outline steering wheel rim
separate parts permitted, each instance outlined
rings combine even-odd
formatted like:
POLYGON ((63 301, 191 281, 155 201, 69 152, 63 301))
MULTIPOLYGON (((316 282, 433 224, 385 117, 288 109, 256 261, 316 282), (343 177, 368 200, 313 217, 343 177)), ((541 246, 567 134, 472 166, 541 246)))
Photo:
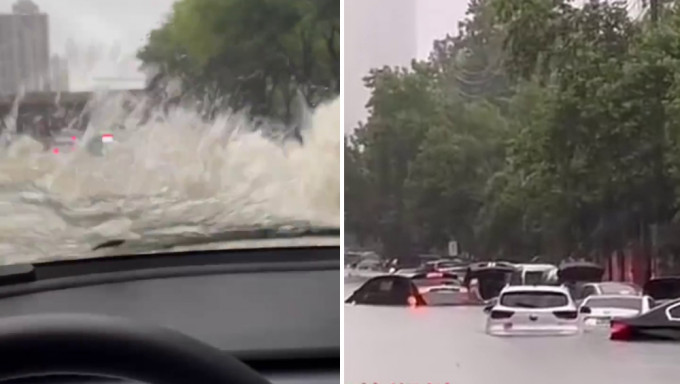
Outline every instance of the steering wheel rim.
POLYGON ((0 366, 0 382, 24 378, 68 374, 118 378, 153 384, 184 384, 191 383, 214 384, 270 384, 264 377, 234 357, 209 345, 176 331, 156 326, 135 322, 127 319, 95 315, 48 314, 11 317, 0 320, 0 355, 2 359, 0 366))

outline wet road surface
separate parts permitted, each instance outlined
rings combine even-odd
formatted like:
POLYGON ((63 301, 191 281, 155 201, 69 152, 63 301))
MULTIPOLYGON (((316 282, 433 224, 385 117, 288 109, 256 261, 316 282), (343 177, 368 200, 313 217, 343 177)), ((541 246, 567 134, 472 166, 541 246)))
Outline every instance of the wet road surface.
MULTIPOLYGON (((345 305, 344 322, 344 364, 345 384, 375 383, 380 384, 402 383, 417 384, 483 384, 496 383, 521 384, 538 383, 561 384, 592 383, 645 384, 675 384, 680 376, 680 344, 656 343, 621 343, 608 340, 606 331, 567 337, 497 338, 486 335, 483 330, 485 318, 481 307, 439 307, 412 309, 345 305)), ((345 283, 345 297, 349 296, 358 285, 345 283)))

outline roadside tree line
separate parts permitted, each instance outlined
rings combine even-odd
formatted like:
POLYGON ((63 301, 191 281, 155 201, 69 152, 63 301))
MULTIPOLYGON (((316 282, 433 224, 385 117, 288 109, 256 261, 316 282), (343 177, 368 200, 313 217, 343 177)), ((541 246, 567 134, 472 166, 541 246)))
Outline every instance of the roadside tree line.
POLYGON ((139 51, 138 56, 145 66, 155 68, 158 72, 157 79, 179 79, 182 84, 182 97, 192 97, 207 104, 235 110, 248 110, 252 116, 274 118, 289 124, 295 117, 296 105, 315 106, 327 99, 337 97, 340 87, 340 44, 340 6, 338 0, 181 0, 176 2, 171 13, 161 27, 151 32, 147 44, 139 51))
POLYGON ((464 250, 486 257, 530 258, 538 254, 550 261, 570 256, 595 257, 633 244, 650 252, 655 227, 674 224, 680 203, 680 13, 674 1, 665 1, 657 19, 651 21, 649 12, 632 16, 625 2, 590 0, 580 7, 567 0, 473 0, 456 36, 436 41, 428 61, 413 62, 409 68, 375 68, 364 80, 372 93, 368 104, 369 116, 345 142, 345 229, 361 242, 379 241, 385 254, 402 258, 433 249, 445 249, 448 239, 456 239, 464 250))

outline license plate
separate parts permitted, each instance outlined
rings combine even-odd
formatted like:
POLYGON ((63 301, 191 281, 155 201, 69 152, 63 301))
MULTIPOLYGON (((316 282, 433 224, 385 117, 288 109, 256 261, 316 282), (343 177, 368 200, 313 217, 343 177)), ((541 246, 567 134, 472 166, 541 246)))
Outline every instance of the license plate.
POLYGON ((512 327, 512 323, 504 323, 503 326, 504 329, 507 330, 511 329, 512 327))
POLYGON ((598 319, 590 318, 586 320, 586 324, 593 326, 600 325, 605 325, 609 324, 610 320, 608 319, 598 319))

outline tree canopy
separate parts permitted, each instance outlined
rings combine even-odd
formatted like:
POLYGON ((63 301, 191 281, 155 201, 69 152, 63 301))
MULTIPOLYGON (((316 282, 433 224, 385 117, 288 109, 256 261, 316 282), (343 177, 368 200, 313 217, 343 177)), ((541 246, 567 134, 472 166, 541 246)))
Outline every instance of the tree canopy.
POLYGON ((176 2, 170 15, 161 27, 151 32, 148 42, 137 54, 145 66, 155 66, 163 77, 181 79, 185 93, 213 103, 225 99, 225 106, 237 110, 246 108, 255 116, 277 117, 289 123, 294 114, 296 98, 300 97, 305 104, 312 107, 325 100, 338 95, 340 87, 339 62, 340 9, 338 0, 181 0, 176 2))
POLYGON ((656 23, 644 15, 630 15, 625 2, 589 0, 581 6, 566 0, 473 0, 456 36, 436 41, 429 60, 413 63, 410 68, 386 68, 372 71, 365 80, 372 93, 369 103, 369 118, 346 143, 352 160, 345 165, 346 183, 347 230, 380 240, 389 256, 405 257, 417 251, 444 248, 449 240, 457 240, 465 251, 488 257, 530 258, 537 254, 556 259, 575 254, 584 255, 602 254, 634 243, 649 246, 652 227, 673 224, 679 205, 680 113, 680 15, 673 2, 666 2, 656 23))

